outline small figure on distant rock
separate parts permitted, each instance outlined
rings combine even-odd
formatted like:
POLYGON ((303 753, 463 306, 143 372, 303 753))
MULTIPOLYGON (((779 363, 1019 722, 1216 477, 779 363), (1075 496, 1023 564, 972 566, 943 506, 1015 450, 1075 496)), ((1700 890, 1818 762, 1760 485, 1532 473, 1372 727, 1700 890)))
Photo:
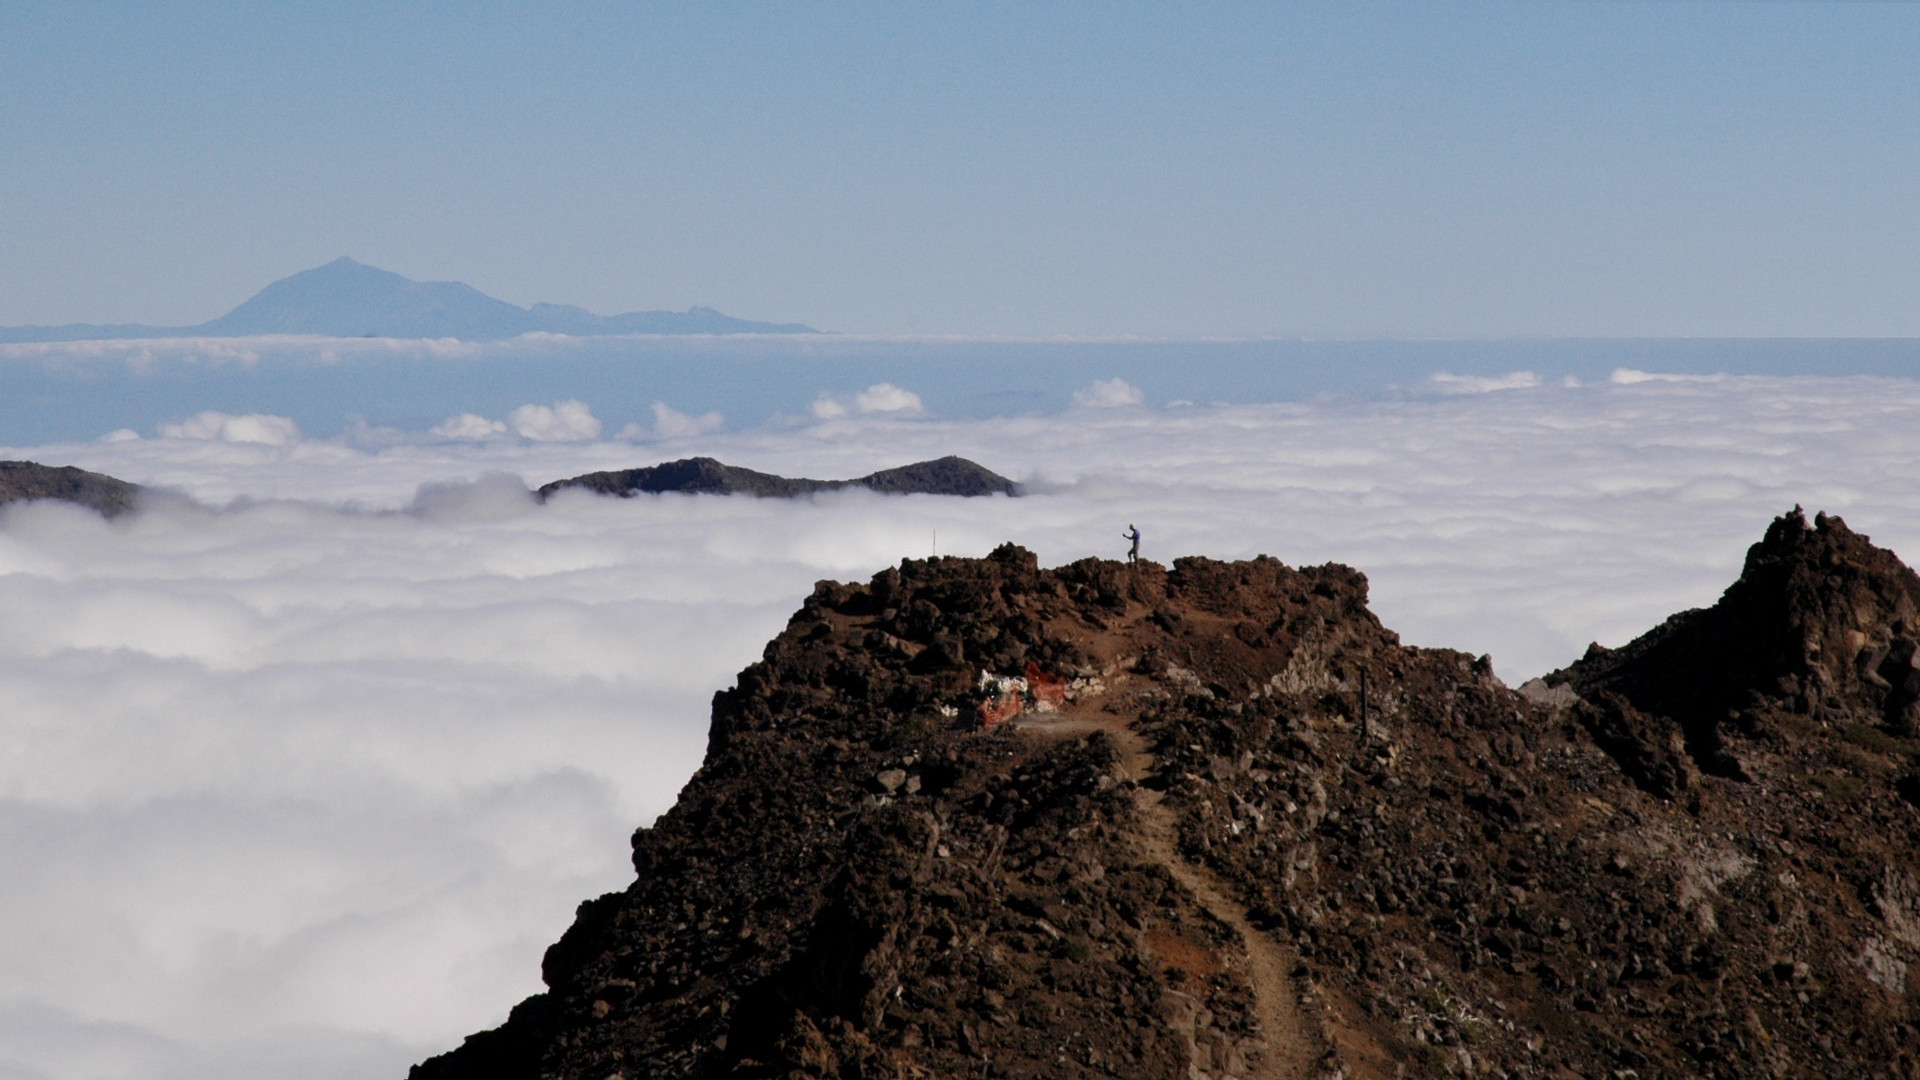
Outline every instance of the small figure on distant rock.
POLYGON ((1140 551, 1140 543, 1141 535, 1136 526, 1130 523, 1127 533, 1123 533, 1123 538, 1131 540, 1131 547, 1127 555, 1127 560, 1130 564, 1138 562, 1140 551))

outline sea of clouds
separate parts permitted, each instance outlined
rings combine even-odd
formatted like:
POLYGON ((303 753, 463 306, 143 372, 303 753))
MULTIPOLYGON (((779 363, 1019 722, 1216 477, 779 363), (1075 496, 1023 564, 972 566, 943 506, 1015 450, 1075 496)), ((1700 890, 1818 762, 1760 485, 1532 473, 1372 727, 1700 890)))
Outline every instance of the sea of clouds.
POLYGON ((1712 602, 1771 517, 1798 504, 1835 513, 1910 559, 1920 555, 1920 380, 1885 377, 1666 377, 1623 370, 1597 383, 1510 374, 1434 377, 1416 392, 1368 401, 1154 407, 1125 379, 1089 381, 1062 413, 942 420, 908 384, 821 393, 805 420, 728 432, 724 416, 658 403, 651 422, 608 436, 588 400, 530 400, 496 415, 462 414, 382 442, 308 438, 289 417, 207 411, 86 443, 0 448, 0 457, 78 465, 173 491, 112 522, 72 506, 37 502, 0 511, 0 1078, 396 1077, 538 989, 538 959, 582 899, 627 883, 627 833, 665 809, 702 754, 709 701, 782 625, 817 578, 863 579, 904 557, 981 554, 1011 539, 1051 564, 1125 551, 1124 528, 1139 525, 1146 557, 1274 555, 1296 566, 1337 559, 1369 574, 1374 610, 1409 642, 1487 652, 1510 684, 1572 661, 1591 639, 1617 645, 1678 609, 1712 602), (567 492, 540 506, 528 488, 580 472, 696 455, 788 475, 849 477, 923 458, 959 453, 1028 484, 1028 497, 969 500, 845 491, 792 501, 673 496, 612 499, 567 492))

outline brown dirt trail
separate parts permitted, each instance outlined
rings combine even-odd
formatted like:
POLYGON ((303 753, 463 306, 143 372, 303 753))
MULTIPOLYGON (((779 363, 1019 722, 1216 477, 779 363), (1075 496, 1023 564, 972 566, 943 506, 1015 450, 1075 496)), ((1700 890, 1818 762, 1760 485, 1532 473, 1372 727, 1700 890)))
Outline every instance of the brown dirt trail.
MULTIPOLYGON (((1290 974, 1297 961, 1283 945, 1253 925, 1244 906, 1210 870, 1187 861, 1178 852, 1175 814, 1164 805, 1162 793, 1141 785, 1134 793, 1142 827, 1136 837, 1147 860, 1161 867, 1211 915, 1234 932, 1247 952, 1246 975, 1252 987, 1263 1049, 1248 1074, 1256 1080, 1306 1080, 1326 1074, 1321 1063, 1328 1048, 1316 1022, 1302 1009, 1300 988, 1290 974)), ((1054 738, 1080 736, 1096 731, 1104 732, 1121 751, 1121 778, 1138 784, 1154 772, 1155 759, 1142 735, 1134 728, 1131 717, 1103 711, 1077 710, 1051 720, 1029 720, 1019 725, 1031 733, 1054 738)))

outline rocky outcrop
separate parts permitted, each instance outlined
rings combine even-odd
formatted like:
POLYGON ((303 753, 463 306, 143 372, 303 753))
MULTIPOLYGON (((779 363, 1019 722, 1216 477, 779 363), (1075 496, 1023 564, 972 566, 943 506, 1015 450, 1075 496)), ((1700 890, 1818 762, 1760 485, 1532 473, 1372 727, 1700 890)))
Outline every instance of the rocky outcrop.
POLYGON ((1818 513, 1810 524, 1798 508, 1773 522, 1761 541, 1750 547, 1741 576, 1712 608, 1683 612, 1620 650, 1591 649, 1583 659, 1546 681, 1566 684, 1581 696, 1616 695, 1642 713, 1662 717, 1679 730, 1700 769, 1737 777, 1743 771, 1729 741, 1757 737, 1789 717, 1810 716, 1832 723, 1869 718, 1894 736, 1920 737, 1920 578, 1893 555, 1851 531, 1840 518, 1818 513))
POLYGON ((20 500, 51 499, 73 502, 95 509, 105 516, 112 517, 131 509, 140 490, 139 486, 105 475, 69 466, 48 466, 28 461, 0 461, 0 505, 20 500))
POLYGON ((742 494, 760 497, 783 498, 858 486, 886 494, 923 494, 973 496, 1021 494, 1016 483, 966 459, 950 456, 881 471, 851 480, 821 480, 783 477, 725 464, 709 457, 682 459, 644 468, 590 473, 542 485, 536 494, 543 501, 562 489, 575 488, 624 497, 643 493, 742 494))
POLYGON ((1907 966, 1920 959, 1920 824, 1896 660, 1909 636, 1912 573, 1831 518, 1776 521, 1719 608, 1678 617, 1629 647, 1590 657, 1524 696, 1499 684, 1485 657, 1404 646, 1367 611, 1365 577, 1346 567, 1181 559, 1170 568, 1087 560, 1048 571, 1012 546, 981 560, 909 560, 861 585, 823 583, 737 684, 716 696, 707 758, 672 810, 634 836, 635 883, 588 903, 542 964, 548 990, 516 1007, 505 1024, 415 1068, 412 1077, 1218 1077, 1915 1075, 1920 1052, 1907 966))

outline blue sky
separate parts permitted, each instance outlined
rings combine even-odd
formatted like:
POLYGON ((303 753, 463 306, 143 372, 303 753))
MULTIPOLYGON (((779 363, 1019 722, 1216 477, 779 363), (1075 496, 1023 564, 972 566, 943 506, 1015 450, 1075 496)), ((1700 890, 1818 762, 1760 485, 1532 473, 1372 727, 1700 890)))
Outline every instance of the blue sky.
POLYGON ((1218 5, 387 5, 35 4, 0 5, 0 324, 94 321, 196 322, 220 314, 268 281, 344 254, 418 278, 463 280, 507 300, 576 302, 603 312, 709 304, 735 314, 853 331, 908 334, 1396 337, 1920 334, 1920 72, 1920 7, 1904 4, 1591 3, 1218 5))

